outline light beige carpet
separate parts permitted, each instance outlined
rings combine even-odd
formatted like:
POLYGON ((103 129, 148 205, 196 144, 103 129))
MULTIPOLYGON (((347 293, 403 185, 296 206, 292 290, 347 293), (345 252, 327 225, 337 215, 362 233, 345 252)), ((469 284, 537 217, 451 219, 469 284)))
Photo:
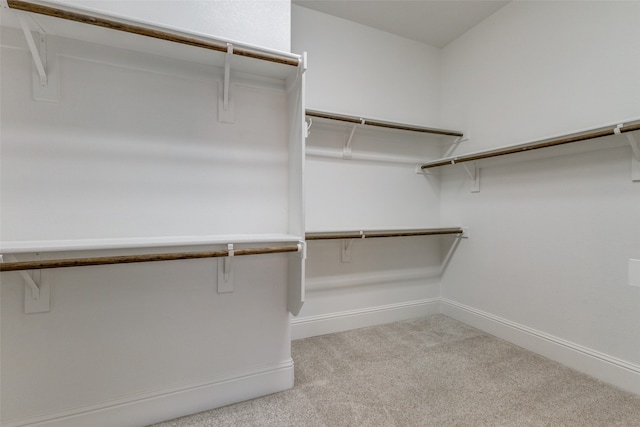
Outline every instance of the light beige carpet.
POLYGON ((288 391, 159 424, 155 427, 254 426, 550 426, 640 426, 640 397, 605 384, 442 315, 435 315, 419 319, 299 340, 292 343, 292 353, 295 364, 295 387, 288 391))

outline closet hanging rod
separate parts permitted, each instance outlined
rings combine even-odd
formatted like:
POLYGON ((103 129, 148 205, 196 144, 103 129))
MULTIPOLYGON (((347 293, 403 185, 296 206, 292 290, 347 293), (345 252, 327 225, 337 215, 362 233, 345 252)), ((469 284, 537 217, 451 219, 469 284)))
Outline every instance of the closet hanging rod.
POLYGON ((423 127, 399 123, 389 122, 358 117, 324 112, 315 110, 306 110, 306 116, 311 117, 347 122, 347 123, 367 125, 392 129, 435 134, 449 136, 462 137, 463 133, 461 132, 443 129, 423 127))
POLYGON ((464 155, 450 157, 425 163, 421 165, 421 169, 426 169, 455 164, 485 159, 550 147, 588 140, 612 135, 640 130, 640 123, 634 123, 628 125, 592 130, 577 134, 566 135, 551 139, 544 140, 518 145, 464 155))
MULTIPOLYGON (((53 17, 115 30, 162 40, 227 53, 227 42, 217 41, 197 37, 170 30, 130 23, 74 11, 21 0, 6 0, 9 8, 53 17)), ((262 51, 234 44, 233 51, 234 55, 241 56, 298 67, 300 58, 262 51)))
POLYGON ((374 238, 393 237, 423 236, 434 235, 450 235, 463 234, 464 230, 461 228, 438 228, 436 229, 406 230, 365 231, 330 232, 307 233, 304 238, 307 240, 324 240, 347 239, 374 238))
MULTIPOLYGON (((53 260, 31 261, 0 263, 0 271, 13 271, 47 269, 75 267, 150 262, 195 259, 225 257, 230 256, 230 251, 226 249, 214 251, 184 252, 157 254, 131 255, 107 257, 80 258, 53 260)), ((234 249, 232 255, 237 256, 297 252, 301 250, 298 244, 274 247, 270 247, 239 249, 234 249)))

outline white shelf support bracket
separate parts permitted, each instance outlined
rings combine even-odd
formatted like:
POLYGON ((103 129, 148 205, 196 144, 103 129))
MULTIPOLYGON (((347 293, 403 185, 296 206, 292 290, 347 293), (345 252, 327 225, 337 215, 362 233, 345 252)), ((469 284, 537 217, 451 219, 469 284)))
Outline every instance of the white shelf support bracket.
POLYGON ((344 263, 350 263, 351 261, 351 249, 353 242, 354 239, 343 239, 341 245, 341 262, 344 263))
POLYGON ((225 55, 224 76, 224 80, 222 84, 222 96, 218 103, 218 120, 221 122, 230 123, 234 123, 234 101, 230 94, 231 86, 230 80, 231 74, 231 63, 233 55, 233 43, 227 43, 227 51, 225 55))
MULTIPOLYGON (((344 263, 350 263, 351 261, 351 249, 354 239, 343 239, 341 243, 341 262, 344 263)), ((360 231, 360 238, 364 239, 365 235, 364 231, 360 231)))
POLYGON ((473 169, 469 169, 466 164, 463 163, 461 164, 469 176, 472 182, 471 185, 471 192, 475 193, 480 192, 480 169, 476 163, 473 164, 473 169))
POLYGON ((311 132, 311 127, 313 123, 313 122, 312 118, 309 118, 308 121, 309 122, 305 121, 306 125, 305 136, 305 138, 308 138, 311 132))
POLYGON ((218 274, 217 293, 228 293, 234 291, 234 277, 231 262, 232 258, 234 255, 234 244, 227 244, 228 257, 218 258, 218 274))
POLYGON ((227 43, 227 52, 225 55, 225 60, 224 83, 223 106, 226 111, 229 106, 229 87, 231 59, 233 54, 233 46, 231 43, 227 43))
MULTIPOLYGON (((50 311, 50 303, 51 273, 43 274, 42 270, 38 270, 30 272, 22 270, 17 271, 23 280, 25 285, 25 291, 24 310, 26 314, 46 312, 50 311)), ((17 262, 16 258, 12 255, 0 256, 0 262, 4 262, 4 256, 10 262, 17 262)))
POLYGON ((632 149, 633 154, 631 160, 632 182, 640 182, 640 143, 637 138, 633 133, 629 132, 626 135, 628 139, 632 149))
MULTIPOLYGON (((633 182, 640 182, 640 144, 636 136, 633 132, 627 132, 626 135, 632 150, 631 165, 631 177, 633 182)), ((621 123, 616 126, 613 130, 615 135, 621 135, 621 128, 625 125, 621 123)))
MULTIPOLYGON (((40 296, 40 289, 38 285, 31 276, 27 272, 23 270, 18 270, 20 271, 16 271, 22 278, 25 282, 25 286, 30 289, 32 299, 37 300, 40 296)), ((17 262, 16 258, 12 255, 6 255, 7 260, 10 262, 17 262)), ((0 255, 1 262, 4 262, 4 256, 0 255)))
POLYGON ((457 138, 456 138, 446 152, 443 157, 446 158, 446 157, 450 157, 452 154, 458 147, 462 142, 467 142, 471 139, 470 138, 467 134, 463 134, 465 135, 457 138))
MULTIPOLYGON (((47 78, 47 74, 45 68, 46 62, 43 61, 37 46, 25 17, 22 13, 17 14, 23 32, 33 59, 39 78, 39 84, 44 87, 46 87, 48 83, 47 78)), ((38 38, 46 44, 46 39, 43 34, 38 38)), ((44 56, 46 59, 46 54, 44 56)))
POLYGON ((352 159, 352 150, 351 146, 354 135, 357 128, 360 125, 364 125, 365 123, 365 119, 361 118, 360 120, 361 120, 360 124, 355 124, 352 128, 350 134, 346 143, 343 150, 343 159, 348 159, 346 160, 352 159))
POLYGON ((303 261, 307 259, 307 243, 308 242, 300 240, 297 245, 298 247, 298 253, 300 257, 303 261))
POLYGON ((57 75, 58 71, 57 60, 57 54, 51 55, 48 61, 49 56, 47 42, 47 38, 42 29, 36 30, 38 35, 35 39, 27 20, 29 16, 19 11, 16 15, 19 21, 31 54, 33 59, 32 88, 33 98, 38 101, 58 102, 59 98, 59 87, 57 75))
POLYGON ((301 56, 300 62, 298 67, 297 78, 301 78, 303 74, 307 71, 307 52, 303 52, 301 56))
POLYGON ((461 227, 463 231, 463 233, 457 237, 462 238, 468 239, 470 236, 470 231, 469 227, 461 227))

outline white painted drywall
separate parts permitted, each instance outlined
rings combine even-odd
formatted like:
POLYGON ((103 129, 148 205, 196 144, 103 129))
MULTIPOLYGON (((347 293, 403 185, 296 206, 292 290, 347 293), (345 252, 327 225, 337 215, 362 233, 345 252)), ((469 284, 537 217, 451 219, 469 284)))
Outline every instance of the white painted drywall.
MULTIPOLYGON (((31 91, 32 60, 21 31, 3 28, 2 67, 1 224, 2 240, 89 239, 241 233, 285 232, 288 228, 288 95, 282 87, 255 82, 232 86, 236 123, 217 122, 219 73, 206 66, 51 36, 47 40, 51 61, 50 77, 59 79, 60 97, 57 102, 34 102, 31 91)), ((277 254, 233 259, 234 293, 216 293, 217 263, 214 259, 50 270, 53 280, 50 313, 24 314, 24 284, 18 274, 3 271, 1 293, 2 426, 22 425, 76 414, 81 418, 58 420, 59 425, 142 425, 283 389, 293 386, 287 304, 288 255, 277 254), (270 375, 284 373, 285 381, 270 381, 270 375), (181 401, 181 394, 197 395, 195 400, 181 401), (127 418, 128 411, 138 412, 134 418, 127 418)), ((137 254, 145 249, 117 251, 63 252, 41 255, 54 258, 137 254)), ((163 247, 160 252, 211 250, 221 247, 163 247)))
MULTIPOLYGON (((307 108, 364 117, 435 127, 439 125, 440 51, 435 48, 364 26, 294 5, 292 9, 292 47, 294 51, 306 51, 308 55, 307 88, 307 108)), ((440 226, 439 183, 437 178, 415 174, 415 167, 423 160, 439 156, 442 139, 422 135, 358 128, 354 134, 351 145, 353 153, 366 153, 392 157, 409 157, 415 159, 415 164, 401 165, 307 156, 305 175, 306 227, 310 231, 383 229, 440 226)), ((319 319, 313 334, 364 325, 354 318, 376 307, 366 322, 389 321, 407 314, 395 306, 439 297, 440 237, 415 237, 396 239, 376 239, 352 242, 350 263, 341 263, 341 241, 308 242, 306 302, 294 325, 319 319), (380 315, 379 307, 394 305, 391 317, 380 315), (323 321, 332 326, 326 330, 323 321)), ((314 120, 307 142, 307 147, 341 151, 349 137, 352 127, 314 120)))
POLYGON ((230 40, 281 51, 290 51, 290 2, 286 0, 244 0, 240 1, 218 0, 144 0, 126 1, 104 0, 53 0, 52 2, 95 10, 104 13, 121 16, 136 21, 144 21, 155 24, 230 40))
MULTIPOLYGON (((630 148, 624 147, 569 156, 488 167, 481 170, 481 193, 470 193, 466 173, 457 168, 446 168, 442 180, 442 217, 454 223, 462 223, 473 229, 473 237, 461 244, 442 280, 443 297, 635 365, 640 365, 638 338, 640 334, 640 290, 627 284, 628 260, 640 256, 640 185, 630 180, 630 148)), ((640 40, 637 24, 640 20, 640 2, 512 2, 443 50, 442 87, 442 124, 461 128, 473 138, 459 152, 496 147, 633 118, 640 118, 640 40)))
POLYGON ((353 115, 434 127, 439 126, 439 95, 440 51, 436 48, 358 24, 298 6, 292 5, 292 21, 291 26, 292 52, 308 52, 307 91, 307 108, 331 111, 353 115))

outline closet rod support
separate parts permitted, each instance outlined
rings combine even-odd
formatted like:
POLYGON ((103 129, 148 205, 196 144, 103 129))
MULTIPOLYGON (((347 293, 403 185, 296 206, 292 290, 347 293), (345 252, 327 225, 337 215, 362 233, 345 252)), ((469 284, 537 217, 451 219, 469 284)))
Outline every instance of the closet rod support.
MULTIPOLYGON (((31 295, 33 300, 38 300, 40 296, 40 288, 34 280, 27 271, 23 270, 19 270, 17 271, 24 281, 26 286, 31 290, 31 295)), ((16 262, 16 258, 12 255, 6 255, 8 262, 16 262)), ((0 262, 4 262, 4 256, 0 254, 0 262)))
POLYGON ((353 239, 344 239, 343 241, 342 239, 341 250, 341 262, 344 263, 350 263, 351 261, 351 247, 353 243, 353 239))
POLYGON ((631 168, 632 182, 640 182, 640 144, 636 136, 633 133, 629 132, 626 135, 630 144, 632 149, 631 168))
POLYGON ((229 279, 230 274, 231 270, 231 260, 234 255, 234 245, 232 244, 228 244, 227 246, 228 252, 228 256, 224 258, 224 272, 225 280, 228 281, 229 279))
POLYGON ((300 240, 297 245, 298 249, 298 253, 300 257, 303 261, 307 259, 307 242, 303 240, 300 240))
POLYGON ((308 138, 311 132, 310 132, 313 122, 312 118, 309 118, 308 122, 306 121, 305 120, 306 127, 305 134, 305 138, 308 138))
POLYGON ((629 132, 626 135, 631 146, 633 154, 636 160, 636 161, 640 161, 640 142, 633 133, 629 132))
POLYGON ((469 176, 472 182, 471 191, 475 193, 480 191, 480 171, 478 167, 477 163, 473 162, 473 170, 470 170, 465 163, 461 163, 461 164, 469 176))
POLYGON ((227 253, 225 257, 218 259, 218 267, 217 290, 218 293, 228 293, 234 291, 234 277, 231 264, 231 260, 235 253, 233 244, 227 244, 227 253))
MULTIPOLYGON (((47 86, 47 76, 44 63, 41 58, 40 53, 37 47, 34 39, 28 24, 25 18, 22 13, 18 13, 17 15, 20 22, 21 26, 23 32, 36 67, 38 73, 41 87, 47 86)), ((44 36, 40 34, 40 41, 44 40, 44 36)))
POLYGON ((462 142, 467 142, 471 139, 470 138, 468 134, 464 134, 463 136, 460 136, 455 139, 451 144, 444 156, 446 159, 446 157, 450 157, 462 142))
MULTIPOLYGON (((352 157, 352 151, 351 144, 356 130, 358 126, 358 124, 354 124, 352 128, 348 139, 344 147, 343 152, 343 159, 351 159, 352 157)), ((365 119, 361 118, 360 121, 360 125, 364 125, 365 123, 365 119)))
POLYGON ((224 83, 223 104, 224 110, 227 110, 229 105, 229 98, 230 74, 231 58, 233 54, 233 43, 227 43, 227 51, 225 55, 224 83))

